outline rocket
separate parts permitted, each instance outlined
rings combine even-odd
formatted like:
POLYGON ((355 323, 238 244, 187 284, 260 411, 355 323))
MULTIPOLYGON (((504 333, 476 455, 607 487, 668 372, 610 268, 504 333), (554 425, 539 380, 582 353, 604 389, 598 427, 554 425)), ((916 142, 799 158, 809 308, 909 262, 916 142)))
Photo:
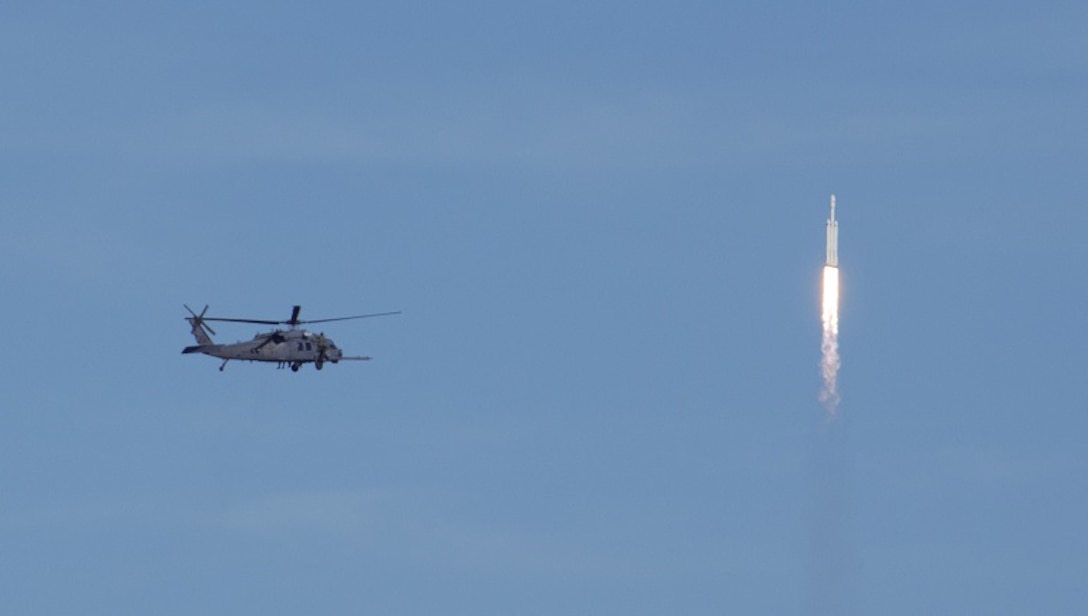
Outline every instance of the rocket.
POLYGON ((830 217, 826 224, 826 266, 834 267, 838 267, 837 250, 838 228, 835 218, 835 196, 832 194, 830 198, 830 217))

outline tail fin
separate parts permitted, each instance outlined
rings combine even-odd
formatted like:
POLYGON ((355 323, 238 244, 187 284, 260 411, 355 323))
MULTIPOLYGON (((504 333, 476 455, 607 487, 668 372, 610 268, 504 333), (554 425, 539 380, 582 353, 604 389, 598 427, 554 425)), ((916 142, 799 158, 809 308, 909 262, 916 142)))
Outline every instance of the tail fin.
POLYGON ((215 344, 211 337, 215 333, 204 321, 204 315, 208 308, 207 304, 199 315, 194 312, 186 304, 185 308, 189 311, 192 316, 185 319, 190 323, 192 328, 191 332, 200 346, 211 345, 215 344))

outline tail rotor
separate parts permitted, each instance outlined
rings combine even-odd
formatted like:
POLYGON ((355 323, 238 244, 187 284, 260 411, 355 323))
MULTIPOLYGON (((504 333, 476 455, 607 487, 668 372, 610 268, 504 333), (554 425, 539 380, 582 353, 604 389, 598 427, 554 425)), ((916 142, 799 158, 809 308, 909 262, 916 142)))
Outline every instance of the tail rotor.
POLYGON ((210 306, 206 305, 199 315, 186 305, 183 305, 192 316, 185 319, 192 325, 192 332, 197 341, 202 345, 213 344, 211 336, 217 334, 206 322, 204 316, 210 306))

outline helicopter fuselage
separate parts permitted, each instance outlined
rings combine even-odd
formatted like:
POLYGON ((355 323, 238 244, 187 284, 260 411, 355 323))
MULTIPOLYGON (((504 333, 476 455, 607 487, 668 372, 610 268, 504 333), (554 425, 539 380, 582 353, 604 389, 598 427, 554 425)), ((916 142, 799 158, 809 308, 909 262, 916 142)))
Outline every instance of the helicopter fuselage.
POLYGON ((338 362, 344 353, 329 339, 324 337, 325 352, 322 359, 318 334, 305 330, 292 330, 256 334, 252 340, 226 344, 213 345, 200 349, 199 352, 225 359, 255 361, 289 363, 297 362, 304 363, 323 361, 338 362))
POLYGON ((225 360, 221 370, 229 360, 277 363, 280 368, 289 367, 296 372, 305 363, 313 363, 319 371, 325 362, 338 363, 343 357, 343 351, 337 347, 333 341, 322 334, 297 329, 256 334, 252 340, 226 344, 205 344, 188 347, 182 353, 201 353, 225 360))

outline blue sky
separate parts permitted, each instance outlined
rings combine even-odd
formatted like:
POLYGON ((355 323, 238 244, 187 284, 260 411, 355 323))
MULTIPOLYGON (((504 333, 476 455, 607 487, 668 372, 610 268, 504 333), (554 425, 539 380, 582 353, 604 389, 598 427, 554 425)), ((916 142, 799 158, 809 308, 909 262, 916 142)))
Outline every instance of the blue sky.
MULTIPOLYGON (((1086 520, 1085 264, 1088 10, 1074 2, 752 3, 241 3, 7 3, 0 11, 1 278, 9 333, 0 442, 0 608, 5 613, 301 614, 1073 614, 1088 605, 1086 520), (327 326, 339 346, 376 361, 294 373, 179 354, 190 341, 182 303, 228 317, 286 318, 296 302, 307 319, 400 309, 399 316, 327 326), (828 194, 838 194, 842 275, 842 421, 827 427, 819 401, 819 282, 828 194)), ((256 329, 222 323, 219 340, 250 338, 256 329)))

